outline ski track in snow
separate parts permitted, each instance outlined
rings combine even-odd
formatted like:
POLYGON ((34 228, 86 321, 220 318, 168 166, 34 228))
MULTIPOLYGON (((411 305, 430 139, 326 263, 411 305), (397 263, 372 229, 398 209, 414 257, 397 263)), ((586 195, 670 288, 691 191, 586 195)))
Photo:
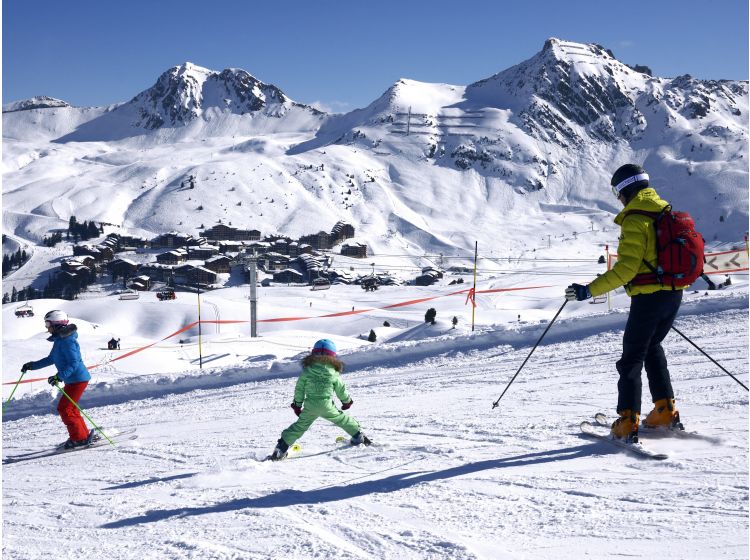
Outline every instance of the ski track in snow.
MULTIPOLYGON (((584 338, 540 345, 494 411, 490 407, 529 352, 529 347, 468 348, 368 367, 348 373, 346 379, 355 404, 351 411, 378 446, 335 449, 336 427, 319 420, 301 440, 302 455, 280 463, 261 462, 294 416, 289 409, 295 378, 274 379, 94 407, 88 412, 104 426, 137 426, 139 439, 114 449, 102 448, 3 467, 3 558, 341 558, 554 558, 566 559, 618 557, 659 558, 747 558, 748 531, 748 432, 747 393, 674 333, 665 342, 681 413, 688 428, 723 438, 720 444, 689 440, 642 438, 646 445, 670 455, 664 462, 642 460, 579 436, 577 424, 600 410, 612 415, 616 397, 615 362, 620 353, 621 331, 604 331, 584 338)), ((680 318, 680 328, 732 372, 747 372, 747 311, 731 309, 680 318)), ((33 438, 33 446, 54 445, 60 437, 59 419, 47 413, 4 422, 3 443, 7 453, 33 438)))

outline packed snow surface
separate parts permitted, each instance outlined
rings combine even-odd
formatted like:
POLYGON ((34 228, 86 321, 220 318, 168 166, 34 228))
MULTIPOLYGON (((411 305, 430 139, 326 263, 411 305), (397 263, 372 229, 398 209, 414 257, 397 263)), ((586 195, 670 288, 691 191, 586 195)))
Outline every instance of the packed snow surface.
MULTIPOLYGON (((196 302, 183 293, 173 302, 107 300, 34 300, 36 318, 15 319, 12 304, 3 307, 3 380, 15 380, 22 362, 45 356, 48 348, 39 318, 45 310, 63 306, 78 324, 85 362, 92 365, 93 380, 80 404, 104 431, 136 427, 138 440, 3 466, 3 559, 73 558, 485 558, 667 558, 671 559, 748 558, 748 397, 746 391, 674 332, 665 342, 680 412, 687 429, 720 439, 719 443, 687 439, 643 437, 644 446, 670 455, 667 461, 646 461, 580 435, 577 424, 601 411, 614 415, 618 359, 628 297, 616 292, 610 305, 569 302, 496 408, 491 408, 563 302, 561 285, 525 291, 479 294, 474 333, 464 294, 447 296, 456 286, 392 287, 367 295, 357 286, 336 286, 321 293, 298 287, 262 290, 259 317, 307 316, 296 323, 260 323, 258 338, 250 339, 247 324, 204 324, 199 348, 196 328, 125 359, 112 361, 117 355, 158 340, 195 320, 196 302), (300 441, 301 452, 280 463, 263 462, 282 431, 295 419, 290 405, 300 360, 317 338, 333 338, 347 367, 344 377, 355 404, 350 410, 376 444, 370 447, 337 447, 338 428, 319 419, 300 441), (377 308, 419 296, 438 299, 388 310, 377 308), (368 308, 367 313, 320 319, 337 308, 368 308), (121 351, 104 351, 106 340, 116 335, 122 338, 121 351), (436 325, 423 323, 428 306, 438 309, 436 325), (371 327, 379 335, 375 344, 365 341, 371 327)), ((747 278, 736 274, 734 285, 719 291, 688 290, 676 326, 747 386, 747 278)), ((20 386, 3 417, 3 456, 52 447, 66 438, 64 427, 54 413, 53 391, 43 382, 20 386)), ((247 287, 216 291, 205 296, 203 320, 213 320, 214 307, 222 319, 247 319, 247 287)), ((484 279, 477 289, 497 288, 501 282, 484 279)), ((52 374, 52 369, 27 373, 39 377, 52 374)))

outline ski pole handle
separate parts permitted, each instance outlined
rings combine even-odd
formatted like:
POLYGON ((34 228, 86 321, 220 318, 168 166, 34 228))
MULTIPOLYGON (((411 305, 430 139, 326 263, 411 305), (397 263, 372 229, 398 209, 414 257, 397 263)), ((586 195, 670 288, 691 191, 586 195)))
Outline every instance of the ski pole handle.
POLYGON ((94 427, 97 430, 107 439, 112 446, 115 446, 115 443, 102 431, 100 427, 96 425, 93 421, 77 403, 60 387, 58 383, 55 382, 55 386, 84 416, 94 427))

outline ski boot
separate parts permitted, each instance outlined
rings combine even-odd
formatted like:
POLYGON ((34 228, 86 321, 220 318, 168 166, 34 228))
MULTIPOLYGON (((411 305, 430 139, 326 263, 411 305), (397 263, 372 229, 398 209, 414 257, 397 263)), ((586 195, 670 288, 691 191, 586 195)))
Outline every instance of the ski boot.
POLYGON ((614 438, 629 443, 638 443, 638 432, 640 413, 631 411, 630 409, 617 412, 621 416, 612 423, 610 435, 614 438))
POLYGON ((101 438, 101 437, 96 429, 91 429, 88 436, 86 441, 88 446, 89 445, 102 439, 101 438))
POLYGON ((70 437, 67 441, 59 445, 58 444, 58 449, 71 449, 86 446, 90 444, 88 437, 87 438, 80 440, 73 441, 70 437))
POLYGON ((674 397, 667 399, 660 399, 654 402, 654 408, 643 421, 643 426, 650 428, 660 428, 685 430, 680 420, 679 412, 677 411, 674 397))
POLYGON ((269 458, 272 461, 279 461, 284 459, 287 457, 289 446, 281 437, 277 443, 277 444, 269 458))
POLYGON ((361 444, 368 446, 372 443, 370 439, 360 431, 359 431, 351 438, 350 442, 352 446, 357 446, 361 444))

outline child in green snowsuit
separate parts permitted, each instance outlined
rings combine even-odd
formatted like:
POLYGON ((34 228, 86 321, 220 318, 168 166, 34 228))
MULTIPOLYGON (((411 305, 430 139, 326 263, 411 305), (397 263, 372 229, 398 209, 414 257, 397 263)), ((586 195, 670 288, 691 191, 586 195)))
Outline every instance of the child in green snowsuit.
POLYGON ((370 440, 361 432, 359 424, 354 418, 343 412, 351 407, 353 402, 340 375, 344 365, 336 356, 336 345, 326 338, 316 342, 311 353, 302 360, 303 370, 297 382, 291 407, 298 417, 297 421, 284 430, 270 458, 275 461, 286 457, 289 446, 299 439, 318 418, 324 418, 344 430, 351 436, 351 445, 370 444, 370 440), (333 403, 334 393, 342 403, 340 411, 333 403))

